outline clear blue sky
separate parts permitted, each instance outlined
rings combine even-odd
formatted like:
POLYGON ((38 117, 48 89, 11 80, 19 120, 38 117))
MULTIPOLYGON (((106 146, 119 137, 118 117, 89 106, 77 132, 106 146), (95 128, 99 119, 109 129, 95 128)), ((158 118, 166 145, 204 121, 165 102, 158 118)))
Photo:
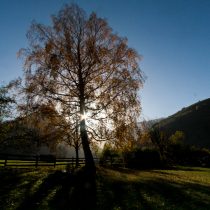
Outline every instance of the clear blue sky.
POLYGON ((51 14, 55 14, 65 3, 75 2, 88 13, 92 11, 96 11, 98 15, 107 19, 113 30, 121 36, 127 36, 130 46, 134 48, 144 57, 140 64, 141 68, 147 76, 147 79, 143 89, 140 93, 144 118, 150 119, 169 116, 185 106, 210 97, 210 0, 73 0, 0 0, 0 81, 7 82, 17 77, 22 75, 22 61, 16 58, 17 51, 21 48, 27 47, 27 40, 25 35, 33 19, 39 22, 49 24, 51 14))

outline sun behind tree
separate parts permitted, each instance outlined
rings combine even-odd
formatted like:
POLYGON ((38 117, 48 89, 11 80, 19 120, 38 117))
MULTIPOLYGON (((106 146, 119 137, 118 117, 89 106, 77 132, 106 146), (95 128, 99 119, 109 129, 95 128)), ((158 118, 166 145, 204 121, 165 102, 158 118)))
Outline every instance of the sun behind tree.
POLYGON ((100 141, 103 136, 111 136, 112 131, 121 123, 127 124, 131 125, 138 117, 140 113, 140 101, 138 97, 138 90, 142 87, 144 79, 138 64, 140 57, 135 50, 127 46, 127 39, 115 35, 105 19, 100 18, 93 12, 89 16, 80 8, 76 4, 66 6, 60 10, 58 14, 52 17, 52 25, 48 26, 33 22, 27 34, 30 46, 26 49, 21 49, 19 54, 24 56, 25 63, 24 67, 25 71, 25 90, 31 103, 40 103, 50 101, 57 104, 60 113, 71 121, 75 115, 80 115, 79 130, 86 161, 87 168, 92 169, 96 169, 90 147, 90 141, 100 141), (88 113, 89 124, 86 123, 86 113, 88 113))

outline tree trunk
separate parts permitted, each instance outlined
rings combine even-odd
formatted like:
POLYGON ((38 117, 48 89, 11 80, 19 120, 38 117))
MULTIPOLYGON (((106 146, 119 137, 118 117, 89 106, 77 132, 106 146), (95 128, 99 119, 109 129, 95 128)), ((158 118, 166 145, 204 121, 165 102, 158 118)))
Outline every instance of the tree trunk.
POLYGON ((83 148, 84 152, 85 158, 86 167, 91 170, 95 171, 95 165, 92 153, 90 149, 88 137, 86 128, 85 119, 82 119, 80 122, 80 131, 82 143, 83 148))
MULTIPOLYGON (((83 173, 84 178, 82 184, 82 190, 81 190, 80 191, 80 195, 82 191, 83 195, 83 200, 84 200, 82 209, 95 209, 96 203, 96 169, 92 153, 90 149, 90 147, 87 133, 85 119, 81 119, 80 122, 80 132, 82 143, 84 153, 85 157, 85 167, 83 173)), ((84 116, 85 112, 84 106, 81 106, 80 109, 80 114, 84 116)))
MULTIPOLYGON (((92 173, 95 174, 96 170, 94 161, 92 153, 90 149, 89 143, 86 126, 85 119, 80 118, 80 131, 81 139, 85 157, 85 164, 86 168, 92 173)), ((79 87, 80 98, 79 96, 80 106, 80 116, 84 116, 85 112, 85 86, 84 79, 82 73, 82 67, 80 55, 80 41, 81 43, 80 36, 78 40, 77 50, 78 68, 79 87)))

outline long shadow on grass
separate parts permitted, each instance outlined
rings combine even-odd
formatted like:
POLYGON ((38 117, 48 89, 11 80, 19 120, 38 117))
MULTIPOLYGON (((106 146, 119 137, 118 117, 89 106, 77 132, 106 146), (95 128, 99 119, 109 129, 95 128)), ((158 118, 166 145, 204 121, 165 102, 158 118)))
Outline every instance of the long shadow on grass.
POLYGON ((21 210, 24 209, 40 209, 40 205, 48 196, 52 191, 61 185, 64 178, 63 174, 60 172, 54 172, 56 173, 49 174, 42 182, 38 188, 35 192, 30 192, 30 191, 33 186, 31 185, 27 190, 21 204, 20 205, 17 209, 21 210))
POLYGON ((210 196, 210 191, 209 187, 206 187, 198 184, 186 183, 179 184, 175 182, 170 182, 166 181, 163 179, 157 179, 153 180, 149 180, 143 183, 135 184, 135 188, 139 190, 141 194, 147 195, 146 196, 147 201, 151 202, 155 208, 153 209, 181 209, 186 210, 184 209, 197 210, 209 210, 210 208, 210 201, 209 194, 210 196))
MULTIPOLYGON (((10 169, 1 168, 0 171, 0 209, 3 210, 10 209, 11 205, 14 205, 14 202, 18 202, 18 196, 13 196, 13 194, 20 193, 18 190, 18 185, 22 184, 22 179, 21 175, 24 173, 26 173, 31 170, 25 169, 20 169, 22 170, 8 168, 10 169)), ((24 184, 24 188, 30 187, 31 182, 30 184, 24 184)), ((24 189, 23 190, 24 192, 24 189)))
POLYGON ((64 173, 60 171, 57 171, 48 175, 46 179, 44 179, 42 183, 36 191, 32 194, 26 195, 23 201, 17 209, 20 210, 27 209, 31 210, 40 209, 50 209, 55 210, 53 209, 66 210, 70 209, 72 210, 95 209, 95 191, 91 190, 90 185, 89 178, 88 180, 86 174, 83 170, 75 174, 64 173))
POLYGON ((79 170, 72 178, 72 182, 66 184, 66 182, 60 189, 56 194, 54 198, 50 204, 52 206, 56 209, 60 209, 85 210, 89 210, 87 209, 94 210, 96 207, 96 194, 95 177, 93 177, 85 170, 79 170), (62 195, 66 195, 65 199, 62 195))
MULTIPOLYGON (((51 172, 46 178, 42 180, 42 183, 34 188, 37 180, 36 177, 29 179, 29 183, 23 186, 24 188, 21 200, 21 203, 17 209, 22 210, 27 209, 32 210, 39 209, 43 210, 48 209, 57 210, 65 210, 69 209, 74 210, 92 210, 96 209, 103 210, 111 210, 115 209, 124 210, 167 210, 206 210, 210 210, 210 190, 209 186, 200 185, 199 183, 192 183, 174 180, 165 179, 155 175, 155 174, 163 172, 153 171, 154 178, 145 177, 147 179, 141 179, 141 174, 132 170, 119 169, 121 177, 120 179, 114 176, 109 176, 108 170, 98 173, 97 178, 97 207, 95 207, 96 203, 96 192, 90 190, 90 180, 87 178, 88 174, 83 171, 73 174, 58 172, 51 172), (124 175, 134 174, 139 175, 139 178, 134 180, 122 179, 124 175)), ((0 197, 1 195, 0 209, 11 209, 1 202, 6 202, 6 198, 12 198, 7 195, 21 183, 21 173, 18 172, 12 176, 10 171, 4 171, 0 176, 1 180, 0 185, 0 197)))
POLYGON ((180 166, 172 166, 167 168, 171 170, 182 171, 196 171, 196 172, 200 171, 200 172, 208 170, 205 168, 198 167, 192 166, 193 167, 182 166, 184 167, 180 166))
POLYGON ((133 186, 124 182, 118 182, 116 181, 112 183, 109 183, 105 181, 103 186, 101 186, 101 190, 98 194, 98 202, 97 209, 104 210, 113 210, 117 209, 122 210, 138 210, 136 209, 143 210, 149 210, 154 209, 152 204, 150 204, 138 191, 138 187, 137 189, 133 186))
MULTIPOLYGON (((105 179, 102 175, 100 183, 104 183, 101 186, 101 197, 100 210, 112 209, 131 210, 143 209, 148 210, 160 210, 162 209, 173 210, 177 209, 182 210, 210 210, 210 188, 199 184, 189 183, 182 183, 171 180, 171 181, 156 177, 149 179, 143 180, 140 176, 138 181, 121 180, 123 179, 116 180, 112 180, 110 177, 105 179)), ((131 172, 125 170, 127 174, 131 172)), ((120 169, 120 172, 125 171, 120 169)))
POLYGON ((5 206, 9 205, 9 201, 8 196, 10 192, 14 187, 20 180, 20 177, 18 175, 11 178, 10 172, 9 170, 1 169, 0 174, 0 205, 0 209, 5 209, 5 206))

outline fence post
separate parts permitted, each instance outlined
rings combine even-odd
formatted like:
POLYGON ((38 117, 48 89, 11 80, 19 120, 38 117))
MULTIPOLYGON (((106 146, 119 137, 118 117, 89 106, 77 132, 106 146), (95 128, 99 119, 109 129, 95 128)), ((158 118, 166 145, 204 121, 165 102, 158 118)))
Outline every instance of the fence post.
POLYGON ((37 154, 36 156, 36 162, 35 166, 37 169, 38 165, 38 160, 39 158, 37 154))
POLYGON ((125 161, 123 156, 122 160, 123 164, 123 168, 125 168, 125 161))
POLYGON ((72 157, 72 170, 74 167, 74 157, 72 157))
POLYGON ((7 165, 7 154, 5 157, 4 167, 8 166, 7 165))
POLYGON ((56 166, 56 157, 54 157, 54 169, 56 166))

